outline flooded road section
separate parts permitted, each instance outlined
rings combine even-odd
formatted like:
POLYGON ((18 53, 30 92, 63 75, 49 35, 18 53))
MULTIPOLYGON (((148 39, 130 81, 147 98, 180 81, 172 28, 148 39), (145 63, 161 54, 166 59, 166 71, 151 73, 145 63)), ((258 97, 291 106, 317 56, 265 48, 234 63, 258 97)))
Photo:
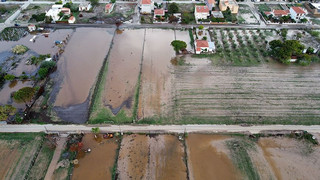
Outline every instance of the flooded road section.
POLYGON ((93 86, 105 58, 109 50, 111 41, 113 36, 114 29, 88 28, 78 28, 74 33, 58 63, 58 68, 57 77, 55 77, 56 86, 52 93, 55 109, 57 112, 59 117, 64 120, 76 123, 84 123, 87 119, 87 114, 91 90, 93 90, 93 86))
POLYGON ((118 143, 116 142, 117 138, 107 139, 103 139, 101 133, 96 140, 94 137, 94 134, 87 134, 82 138, 83 148, 81 149, 87 150, 88 148, 92 149, 90 153, 86 153, 82 151, 78 153, 77 159, 79 160, 79 164, 75 165, 72 175, 72 179, 76 180, 99 179, 112 180, 112 168, 114 164, 116 156, 116 151, 118 147, 118 143))
POLYGON ((176 136, 170 135, 139 135, 135 134, 133 135, 128 135, 124 136, 121 144, 121 148, 119 153, 118 164, 119 179, 146 179, 144 180, 153 179, 187 179, 187 169, 185 164, 183 160, 184 154, 184 149, 182 144, 176 136))
POLYGON ((144 40, 145 30, 144 29, 132 30, 126 29, 120 34, 116 34, 114 38, 114 43, 110 54, 108 60, 108 69, 105 82, 104 91, 102 95, 102 99, 103 105, 109 107, 113 114, 117 114, 121 109, 125 107, 126 112, 127 116, 131 116, 132 112, 131 112, 134 99, 133 98, 135 92, 140 71, 140 66, 142 58, 143 44, 144 40))
POLYGON ((215 179, 219 180, 222 179, 226 180, 241 179, 241 174, 237 170, 233 164, 231 160, 226 153, 229 150, 225 147, 224 142, 230 137, 226 136, 213 135, 199 134, 190 134, 186 140, 188 148, 188 157, 189 171, 190 179, 210 179, 214 180, 215 179))
POLYGON ((175 52, 170 44, 174 39, 174 31, 170 30, 150 29, 146 29, 146 38, 144 48, 142 71, 140 90, 139 103, 138 118, 140 119, 146 117, 158 116, 163 115, 163 116, 167 115, 168 107, 172 100, 171 95, 171 89, 173 78, 171 73, 172 67, 170 60, 175 56, 175 52))

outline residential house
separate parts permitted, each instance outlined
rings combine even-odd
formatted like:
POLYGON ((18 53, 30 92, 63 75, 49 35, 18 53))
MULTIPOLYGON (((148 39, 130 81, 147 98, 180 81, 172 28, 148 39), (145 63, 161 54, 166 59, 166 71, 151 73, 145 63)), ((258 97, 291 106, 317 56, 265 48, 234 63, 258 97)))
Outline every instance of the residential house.
POLYGON ((195 8, 194 15, 196 20, 201 19, 207 19, 210 14, 209 15, 209 10, 208 6, 200 6, 196 5, 195 8))
POLYGON ((265 11, 264 14, 267 16, 271 15, 275 17, 281 17, 286 16, 290 14, 290 10, 273 10, 269 12, 265 11))
POLYGON ((140 12, 143 14, 151 14, 151 13, 154 8, 152 0, 141 0, 141 3, 140 8, 141 8, 140 12))
POLYGON ((71 24, 75 23, 75 19, 76 20, 74 16, 70 16, 69 20, 68 18, 68 23, 71 24))
POLYGON ((206 4, 208 7, 211 12, 213 9, 214 9, 216 5, 216 1, 214 0, 206 0, 206 4))
POLYGON ((36 30, 36 26, 33 24, 29 24, 28 27, 29 32, 32 32, 36 30))
POLYGON ((163 9, 155 9, 154 12, 154 19, 158 18, 156 17, 161 17, 165 16, 165 10, 163 9))
POLYGON ((71 15, 71 11, 70 8, 61 8, 61 12, 65 13, 63 14, 66 15, 71 15))
POLYGON ((52 18, 52 22, 58 21, 60 19, 59 12, 60 14, 62 7, 63 9, 63 5, 53 5, 51 9, 50 10, 46 12, 46 17, 50 17, 52 18))
POLYGON ((110 14, 112 11, 114 7, 114 4, 113 3, 110 3, 106 4, 105 8, 105 12, 108 14, 110 14))
POLYGON ((219 19, 224 18, 224 16, 222 12, 220 11, 211 11, 211 15, 215 18, 221 18, 219 19))
POLYGON ((309 11, 315 16, 319 17, 320 15, 320 3, 306 3, 306 6, 305 6, 307 9, 309 11))
POLYGON ((219 5, 220 11, 226 11, 229 6, 229 10, 230 9, 232 14, 237 14, 239 9, 239 6, 235 0, 220 0, 219 5))
POLYGON ((215 46, 213 42, 209 42, 206 40, 196 40, 195 43, 196 50, 196 54, 199 54, 205 52, 213 52, 215 50, 215 46))
POLYGON ((92 7, 91 3, 89 2, 82 2, 79 6, 79 11, 89 11, 92 7))
POLYGON ((296 21, 302 19, 304 19, 305 18, 307 13, 303 8, 299 7, 296 7, 294 6, 290 8, 290 17, 296 21))

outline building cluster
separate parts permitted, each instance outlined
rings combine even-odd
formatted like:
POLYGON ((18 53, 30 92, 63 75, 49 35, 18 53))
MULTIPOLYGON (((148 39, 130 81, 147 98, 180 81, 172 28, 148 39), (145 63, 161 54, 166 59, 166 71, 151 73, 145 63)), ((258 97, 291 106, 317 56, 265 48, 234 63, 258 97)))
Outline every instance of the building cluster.
POLYGON ((63 7, 63 5, 61 4, 54 4, 56 5, 52 5, 51 9, 46 12, 46 17, 47 17, 52 20, 50 21, 54 23, 61 21, 62 22, 69 23, 73 23, 75 22, 75 18, 76 17, 72 16, 70 8, 63 7))
POLYGON ((266 11, 263 13, 267 16, 280 17, 286 16, 290 16, 292 20, 298 21, 305 18, 308 12, 301 7, 293 6, 292 8, 291 6, 289 10, 278 10, 266 11))

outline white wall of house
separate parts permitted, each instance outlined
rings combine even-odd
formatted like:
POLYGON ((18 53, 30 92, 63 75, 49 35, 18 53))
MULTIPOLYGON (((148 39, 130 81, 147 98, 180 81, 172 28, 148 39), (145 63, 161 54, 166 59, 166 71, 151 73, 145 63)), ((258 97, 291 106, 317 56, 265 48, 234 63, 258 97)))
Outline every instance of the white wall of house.
POLYGON ((297 14, 291 7, 290 10, 290 17, 295 20, 305 19, 303 18, 305 18, 305 14, 297 14))
POLYGON ((150 4, 141 4, 141 13, 144 13, 151 14, 152 10, 153 10, 153 6, 150 4))
POLYGON ((207 19, 207 18, 209 15, 209 13, 199 13, 195 12, 194 14, 196 19, 207 19))

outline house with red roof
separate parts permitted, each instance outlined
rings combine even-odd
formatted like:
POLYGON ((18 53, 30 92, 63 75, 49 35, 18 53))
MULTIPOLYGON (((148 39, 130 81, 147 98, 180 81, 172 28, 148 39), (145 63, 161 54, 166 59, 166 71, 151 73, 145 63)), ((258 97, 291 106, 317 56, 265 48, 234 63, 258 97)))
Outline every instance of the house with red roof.
POLYGON ((196 54, 206 53, 208 52, 212 52, 216 49, 215 48, 214 42, 209 42, 206 40, 196 40, 195 43, 196 54))
POLYGON ((289 15, 290 13, 290 11, 288 10, 273 10, 271 11, 265 11, 264 14, 268 16, 271 15, 276 17, 280 17, 289 15))
POLYGON ((108 14, 110 14, 112 11, 114 7, 114 4, 113 3, 110 3, 106 4, 105 8, 105 12, 108 14))
POLYGON ((298 20, 304 19, 306 17, 307 13, 308 12, 301 7, 292 6, 294 7, 290 7, 290 17, 295 20, 297 21, 298 20))
POLYGON ((66 15, 71 15, 71 11, 70 8, 61 8, 61 12, 62 12, 66 15))
POLYGON ((140 8, 141 8, 140 13, 145 14, 151 14, 151 13, 154 8, 152 0, 141 0, 140 3, 141 1, 140 8))
POLYGON ((71 24, 75 23, 75 19, 76 20, 74 16, 72 16, 68 19, 68 23, 71 24))
POLYGON ((210 14, 209 13, 209 8, 206 4, 205 6, 200 6, 196 5, 195 8, 194 15, 196 20, 201 19, 207 19, 210 14))
POLYGON ((155 9, 154 12, 154 19, 158 18, 156 17, 161 17, 165 16, 165 10, 163 9, 155 9))

